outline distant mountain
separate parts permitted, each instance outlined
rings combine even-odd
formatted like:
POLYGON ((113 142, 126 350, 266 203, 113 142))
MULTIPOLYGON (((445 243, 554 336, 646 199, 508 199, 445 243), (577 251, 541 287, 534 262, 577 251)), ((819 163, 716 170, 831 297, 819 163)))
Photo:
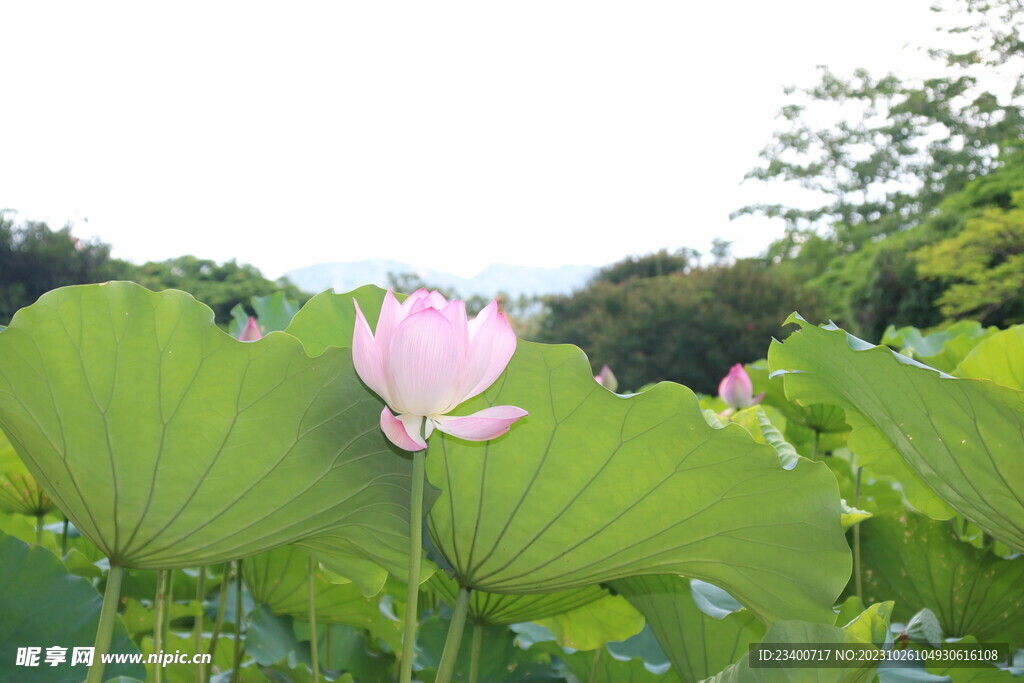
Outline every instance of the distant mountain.
POLYGON ((598 268, 588 266, 563 266, 556 268, 540 268, 497 264, 489 266, 472 278, 464 278, 446 272, 430 269, 418 269, 411 265, 391 260, 378 259, 346 263, 323 263, 288 271, 284 276, 304 291, 316 293, 329 289, 339 292, 345 292, 366 284, 375 284, 382 287, 388 287, 388 274, 412 273, 430 285, 453 289, 462 297, 476 295, 491 297, 501 291, 513 297, 518 295, 567 294, 582 287, 598 268))

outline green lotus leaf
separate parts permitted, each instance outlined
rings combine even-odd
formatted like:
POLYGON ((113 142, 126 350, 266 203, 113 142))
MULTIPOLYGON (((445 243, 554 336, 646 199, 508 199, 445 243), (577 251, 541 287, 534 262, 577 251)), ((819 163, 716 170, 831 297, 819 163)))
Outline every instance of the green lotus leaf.
MULTIPOLYGON (((57 557, 39 546, 31 546, 0 532, 0 583, 4 587, 0 597, 0 679, 22 683, 76 683, 84 680, 88 668, 82 664, 71 665, 75 648, 91 648, 94 644, 103 599, 89 581, 68 573, 57 557), (16 666, 18 648, 40 647, 38 666, 16 666), (45 664, 46 648, 65 647, 65 663, 52 666, 45 664)), ((113 640, 108 652, 122 654, 139 653, 119 619, 115 623, 113 640)), ((104 671, 107 676, 124 675, 142 679, 145 675, 144 666, 137 664, 109 664, 104 671)))
MULTIPOLYGON (((294 546, 285 546, 246 559, 243 563, 243 575, 254 601, 267 607, 273 614, 291 616, 302 621, 309 621, 309 556, 294 546)), ((380 600, 365 598, 356 583, 340 584, 331 583, 323 572, 315 571, 314 582, 316 619, 318 624, 346 624, 368 629, 375 635, 384 639, 394 649, 401 649, 401 623, 387 618, 380 609, 380 600)))
MULTIPOLYGON (((471 443, 434 433, 427 459, 428 480, 441 492, 428 517, 433 541, 466 586, 487 593, 555 593, 636 574, 686 573, 721 585, 765 619, 784 617, 830 620, 830 607, 849 577, 849 550, 841 531, 838 495, 834 477, 822 466, 803 461, 794 471, 783 471, 773 448, 755 443, 738 425, 716 431, 706 423, 691 390, 667 383, 627 399, 599 389, 580 349, 521 342, 505 374, 488 391, 460 406, 455 414, 467 414, 491 405, 512 404, 531 412, 504 437, 485 443, 471 443)), ((350 344, 355 316, 351 298, 357 297, 371 327, 375 323, 385 291, 366 286, 349 294, 322 293, 308 302, 285 331, 300 338, 309 354, 350 344)))
POLYGON ((885 331, 881 343, 896 349, 902 354, 945 372, 951 372, 971 351, 974 347, 997 332, 998 328, 994 327, 984 328, 978 321, 964 320, 956 323, 940 331, 925 335, 917 328, 909 326, 897 329, 892 325, 885 331))
POLYGON ((662 673, 656 673, 649 670, 641 659, 636 657, 624 660, 616 657, 605 647, 592 651, 577 652, 559 647, 554 641, 537 643, 530 648, 530 652, 543 652, 562 661, 566 668, 576 677, 568 679, 598 683, 680 683, 681 680, 674 670, 670 669, 662 673))
MULTIPOLYGON (((872 606, 843 628, 828 625, 795 621, 777 622, 770 627, 760 643, 801 645, 811 643, 850 644, 879 644, 885 641, 893 603, 887 602, 872 606)), ((829 668, 817 667, 795 668, 763 668, 750 666, 750 656, 744 655, 734 664, 712 678, 707 679, 708 683, 779 683, 795 681, 810 683, 867 683, 876 680, 876 667, 869 662, 852 663, 849 668, 829 668)))
POLYGON ((277 332, 256 343, 238 342, 214 326, 212 311, 185 293, 172 290, 156 294, 128 282, 57 289, 18 313, 0 337, 0 423, 29 469, 80 531, 120 565, 143 568, 172 568, 218 563, 324 533, 338 549, 403 574, 407 561, 410 461, 387 444, 378 427, 381 403, 358 382, 348 349, 330 349, 310 359, 296 338, 277 332))
POLYGON ((455 570, 460 582, 476 590, 499 593, 555 592, 639 574, 684 573, 722 586, 763 618, 831 619, 830 607, 849 576, 849 551, 839 525, 839 500, 835 479, 823 465, 803 461, 792 471, 783 470, 773 447, 756 443, 744 429, 734 424, 718 430, 708 425, 691 390, 668 382, 627 399, 607 392, 594 382, 586 358, 578 348, 521 342, 504 376, 488 391, 458 408, 464 415, 491 405, 512 404, 530 411, 506 436, 486 443, 472 443, 441 435, 432 437, 427 460, 428 479, 442 491, 429 516, 432 539, 455 570))
POLYGON ((0 431, 0 511, 31 516, 42 516, 55 509, 53 502, 29 473, 2 431, 0 431))
POLYGON ((612 595, 607 595, 601 599, 570 611, 542 619, 536 622, 551 631, 559 645, 577 650, 594 650, 609 642, 622 642, 639 633, 645 625, 645 618, 624 597, 612 595))
POLYGON ((896 601, 895 619, 908 622, 920 609, 927 608, 935 612, 946 636, 960 637, 971 635, 983 642, 1019 642, 1024 640, 1024 557, 1006 559, 955 538, 950 526, 915 514, 906 513, 901 515, 883 515, 861 523, 861 553, 865 599, 872 601, 891 599, 896 601))
MULTIPOLYGON (((481 591, 473 591, 470 597, 468 617, 472 622, 485 625, 505 625, 542 619, 574 610, 599 600, 609 595, 607 589, 593 585, 566 591, 543 594, 517 595, 488 593, 481 591)), ((453 605, 457 596, 458 584, 439 571, 431 577, 428 583, 430 588, 443 597, 446 602, 453 605)))
POLYGON ((735 662, 746 653, 751 643, 761 640, 765 633, 765 627, 750 612, 743 610, 729 614, 720 619, 709 616, 699 609, 691 593, 690 580, 675 575, 663 575, 626 578, 612 582, 611 587, 628 600, 643 614, 680 679, 688 683, 702 680, 716 674, 735 662))
POLYGON ((998 384, 1020 390, 1024 390, 1024 325, 1017 325, 994 335, 986 339, 973 348, 970 354, 966 356, 956 368, 954 374, 961 377, 970 377, 990 379, 998 384))
POLYGON ((797 322, 802 327, 783 343, 774 342, 768 355, 772 369, 784 372, 788 396, 802 402, 833 402, 845 407, 854 430, 850 447, 864 460, 866 449, 858 448, 857 438, 865 433, 888 463, 895 461, 890 452, 898 452, 907 467, 900 479, 912 504, 921 509, 908 488, 925 484, 947 504, 999 540, 1018 550, 1024 549, 1024 500, 1020 484, 1024 479, 1024 392, 982 380, 953 378, 905 358, 884 347, 873 347, 835 327, 818 328, 793 315, 788 322, 797 322))

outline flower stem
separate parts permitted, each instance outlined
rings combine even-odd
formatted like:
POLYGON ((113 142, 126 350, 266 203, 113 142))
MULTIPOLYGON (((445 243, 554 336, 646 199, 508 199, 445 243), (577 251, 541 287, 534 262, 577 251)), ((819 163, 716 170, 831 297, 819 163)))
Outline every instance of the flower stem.
POLYGON ((312 666, 313 683, 319 683, 318 638, 315 605, 315 585, 314 581, 315 573, 315 561, 312 557, 308 557, 308 611, 310 632, 311 636, 310 643, 312 666))
POLYGON ((115 623, 124 571, 123 567, 111 561, 107 578, 95 643, 93 664, 90 668, 86 683, 101 683, 103 679, 104 664, 102 656, 108 654, 115 623))
POLYGON ((241 680, 240 671, 239 672, 242 658, 242 613, 243 609, 242 592, 242 560, 236 560, 235 563, 235 626, 234 653, 231 680, 234 683, 241 680))
POLYGON ((438 668, 435 683, 449 683, 453 674, 461 643, 468 610, 471 589, 460 586, 441 659, 438 668))
MULTIPOLYGON (((861 562, 860 531, 860 524, 858 523, 853 526, 853 551, 855 590, 857 596, 863 605, 863 594, 861 562)), ((861 491, 862 475, 863 467, 858 467, 856 472, 855 489, 853 507, 858 508, 861 491)))
POLYGON ((420 568, 422 551, 422 517, 425 476, 425 464, 426 450, 412 452, 413 462, 410 519, 410 538, 407 595, 405 614, 403 645, 400 674, 400 683, 410 683, 412 678, 412 669, 415 647, 420 568))
POLYGON ((61 557, 63 558, 67 553, 67 541, 68 535, 69 521, 67 517, 64 517, 63 520, 61 540, 61 557))
POLYGON ((212 662, 215 653, 217 642, 221 632, 226 611, 227 597, 227 586, 229 575, 230 562, 226 562, 223 567, 218 600, 218 607, 211 638, 210 646, 208 652, 212 662))
MULTIPOLYGON (((157 578, 157 589, 154 601, 153 648, 153 652, 160 655, 163 647, 165 596, 167 584, 167 570, 159 570, 157 578)), ((154 683, 160 683, 162 679, 162 668, 158 666, 154 668, 153 676, 154 683)))
POLYGON ((43 544, 44 536, 44 515, 37 515, 36 525, 35 529, 36 533, 36 544, 41 546, 43 544))
MULTIPOLYGON (((202 639, 204 623, 206 588, 206 567, 202 565, 199 569, 196 592, 196 600, 199 604, 200 609, 195 619, 194 626, 194 635, 195 639, 194 652, 199 654, 202 650, 202 639)), ((204 664, 200 661, 197 665, 197 682, 202 683, 205 679, 204 664)))
POLYGON ((469 683, 477 683, 479 675, 479 669, 482 640, 483 626, 474 623, 471 652, 469 683))
POLYGON ((592 664, 592 669, 588 683, 596 683, 599 678, 599 667, 604 646, 600 645, 596 650, 592 664))

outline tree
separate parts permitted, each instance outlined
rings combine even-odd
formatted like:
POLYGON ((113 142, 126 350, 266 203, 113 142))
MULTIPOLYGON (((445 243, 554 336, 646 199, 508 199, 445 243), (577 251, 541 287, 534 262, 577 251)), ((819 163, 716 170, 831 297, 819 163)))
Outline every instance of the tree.
POLYGON ((32 303, 45 292, 63 286, 107 281, 120 275, 127 264, 110 258, 110 246, 101 242, 80 240, 72 234, 70 224, 54 232, 45 222, 30 221, 16 225, 8 212, 0 211, 0 324, 7 323, 17 310, 32 303))
POLYGON ((999 166, 999 151, 1024 136, 1024 118, 1021 107, 1024 90, 1018 66, 1024 51, 1019 35, 1024 20, 1020 0, 958 0, 936 8, 946 16, 962 10, 972 23, 948 30, 948 37, 960 46, 935 48, 929 52, 942 66, 941 76, 911 82, 890 74, 877 78, 862 68, 845 80, 822 66, 819 84, 812 87, 787 89, 793 100, 780 114, 786 126, 760 154, 764 163, 746 176, 755 180, 792 182, 819 195, 823 203, 810 209, 774 204, 749 205, 734 215, 759 214, 784 219, 787 235, 773 245, 770 255, 777 260, 795 257, 812 234, 834 241, 840 254, 851 252, 872 241, 919 224, 947 197, 999 166), (813 125, 810 118, 829 105, 859 112, 824 127, 813 125), (1017 75, 1011 84, 1001 77, 1005 72, 1017 75))
POLYGON ((924 277, 945 280, 950 284, 938 300, 942 313, 950 319, 971 318, 983 323, 1005 326, 1024 322, 1024 295, 1021 288, 1024 283, 1024 189, 1014 194, 1014 207, 1009 209, 993 208, 968 221, 965 229, 954 236, 923 248, 915 253, 920 271, 924 277))
POLYGON ((283 291, 286 296, 302 304, 310 297, 285 278, 275 282, 264 278, 260 270, 249 264, 239 264, 234 260, 220 263, 187 255, 158 262, 148 262, 140 266, 133 266, 126 278, 138 283, 154 291, 161 291, 165 289, 179 289, 190 293, 197 299, 212 308, 219 323, 226 324, 231 318, 231 309, 237 304, 247 305, 253 296, 261 296, 283 291))
MULTIPOLYGON (((773 335, 781 335, 780 323, 798 306, 808 318, 820 315, 820 306, 815 300, 800 296, 797 285, 782 273, 754 260, 740 260, 733 264, 718 264, 671 275, 639 276, 613 283, 599 276, 586 288, 571 295, 550 297, 546 301, 547 311, 537 336, 540 342, 577 344, 588 354, 595 370, 607 363, 619 379, 619 386, 635 390, 648 383, 663 380, 679 381, 700 392, 715 393, 719 381, 733 364, 763 358, 773 335)), ((611 267, 611 272, 619 272, 622 262, 611 267)))

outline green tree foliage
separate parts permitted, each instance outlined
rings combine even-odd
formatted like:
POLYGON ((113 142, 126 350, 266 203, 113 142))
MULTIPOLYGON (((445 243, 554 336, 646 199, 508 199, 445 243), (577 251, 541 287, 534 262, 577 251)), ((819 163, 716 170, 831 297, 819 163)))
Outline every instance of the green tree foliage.
POLYGON ((846 80, 822 67, 820 81, 811 88, 790 88, 791 101, 780 114, 785 126, 761 153, 763 164, 747 174, 752 180, 789 182, 810 191, 820 202, 811 208, 769 204, 746 206, 736 214, 759 214, 784 219, 787 235, 769 248, 769 258, 824 299, 830 316, 868 339, 878 339, 888 324, 928 327, 942 322, 944 314, 936 303, 951 282, 950 278, 923 278, 912 252, 954 235, 988 207, 1009 208, 1011 194, 1024 186, 1024 168, 1017 150, 1024 135, 1024 87, 1020 33, 1024 20, 1020 0, 950 0, 934 7, 946 22, 945 45, 928 51, 936 61, 936 77, 911 81, 891 75, 876 77, 861 69, 846 80))
POLYGON ((81 240, 73 236, 70 224, 56 231, 50 229, 46 223, 33 221, 16 224, 7 212, 0 212, 0 324, 7 323, 17 310, 34 302, 43 293, 61 286, 101 282, 120 276, 126 263, 110 259, 110 246, 101 242, 81 240))
POLYGON ((951 283, 938 300, 942 313, 950 319, 975 318, 983 323, 1004 326, 1024 322, 1024 297, 1021 292, 1024 281, 1024 189, 1014 194, 1014 207, 1009 209, 990 208, 980 216, 967 221, 966 227, 956 235, 916 251, 918 269, 923 276, 951 283))
POLYGON ((247 305, 252 297, 266 295, 281 291, 288 297, 303 303, 309 299, 309 295, 303 292, 286 279, 272 281, 265 278, 259 269, 249 264, 239 264, 234 260, 220 263, 187 255, 158 262, 148 262, 140 266, 133 267, 127 278, 151 290, 178 289, 188 292, 213 309, 218 323, 225 324, 231 319, 231 309, 237 304, 247 305))
POLYGON ((537 336, 540 341, 580 345, 596 369, 607 363, 618 377, 620 387, 635 389, 653 381, 674 380, 704 393, 713 393, 732 364, 760 359, 772 336, 781 336, 780 324, 795 306, 813 316, 821 312, 817 301, 800 295, 798 287, 788 276, 753 259, 690 269, 686 272, 650 277, 637 276, 621 281, 608 281, 606 273, 620 273, 627 264, 635 264, 643 258, 617 263, 602 272, 584 289, 569 296, 549 297, 546 301, 547 311, 537 336))
POLYGON ((820 197, 822 203, 809 209, 773 204, 747 205, 738 212, 784 218, 788 235, 774 246, 773 256, 784 258, 795 255, 809 234, 825 234, 846 252, 920 222, 949 195, 996 167, 1001 146, 1020 139, 1024 130, 1021 82, 1007 83, 1003 75, 1021 56, 1019 0, 996 0, 984 3, 960 0, 949 7, 936 7, 942 17, 965 10, 972 23, 950 29, 948 38, 960 48, 938 48, 929 52, 941 63, 939 77, 907 81, 891 74, 875 77, 861 68, 847 80, 821 66, 820 82, 809 88, 789 88, 792 101, 779 113, 786 126, 760 154, 764 164, 748 173, 748 178, 764 181, 791 181, 820 197), (825 112, 840 112, 838 120, 823 127, 814 122, 825 112))

